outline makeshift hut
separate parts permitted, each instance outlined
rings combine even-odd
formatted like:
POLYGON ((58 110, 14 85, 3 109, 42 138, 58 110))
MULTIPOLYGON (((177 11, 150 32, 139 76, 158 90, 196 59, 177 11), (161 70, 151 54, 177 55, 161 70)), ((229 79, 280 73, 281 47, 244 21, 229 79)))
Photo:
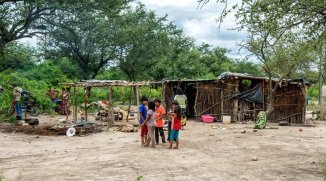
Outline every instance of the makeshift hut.
MULTIPOLYGON (((222 116, 231 116, 233 122, 242 121, 254 120, 260 111, 266 111, 269 101, 270 92, 269 85, 269 78, 265 77, 260 77, 247 74, 231 73, 227 72, 222 74, 216 79, 204 80, 163 80, 164 101, 168 110, 175 95, 175 91, 178 86, 182 89, 187 97, 187 115, 191 117, 198 117, 204 114, 209 114, 222 121, 222 116)), ((273 78, 272 81, 273 85, 280 83, 276 90, 274 101, 274 110, 270 118, 270 122, 288 121, 290 123, 299 124, 304 123, 305 119, 306 91, 306 85, 303 79, 293 80, 284 80, 280 82, 278 79, 273 78)))
POLYGON ((87 122, 88 113, 87 109, 89 92, 93 86, 94 87, 107 88, 109 93, 108 94, 108 101, 110 106, 112 107, 112 93, 113 87, 134 87, 136 91, 137 97, 137 104, 139 107, 139 87, 144 86, 149 86, 150 82, 149 81, 135 82, 131 82, 119 80, 83 80, 79 82, 61 83, 60 84, 60 85, 72 87, 74 88, 72 95, 73 113, 73 120, 77 121, 77 109, 78 109, 76 97, 78 92, 77 89, 81 89, 80 88, 85 90, 84 96, 85 112, 85 119, 87 122))

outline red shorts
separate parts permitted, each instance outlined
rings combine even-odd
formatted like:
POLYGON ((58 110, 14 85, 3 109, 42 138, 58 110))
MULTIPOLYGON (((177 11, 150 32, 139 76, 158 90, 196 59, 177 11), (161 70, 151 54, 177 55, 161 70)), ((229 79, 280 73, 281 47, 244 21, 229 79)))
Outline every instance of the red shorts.
POLYGON ((146 125, 142 126, 141 127, 141 137, 147 136, 148 132, 148 126, 146 125))

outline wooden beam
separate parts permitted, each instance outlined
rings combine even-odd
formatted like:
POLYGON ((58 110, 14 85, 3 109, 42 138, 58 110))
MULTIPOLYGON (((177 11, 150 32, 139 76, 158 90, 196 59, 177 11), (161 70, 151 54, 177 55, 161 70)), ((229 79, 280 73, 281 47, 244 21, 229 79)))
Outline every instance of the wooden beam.
POLYGON ((76 87, 74 87, 73 100, 73 119, 76 123, 77 119, 77 116, 76 111, 77 113, 76 104, 77 106, 76 97, 76 87))

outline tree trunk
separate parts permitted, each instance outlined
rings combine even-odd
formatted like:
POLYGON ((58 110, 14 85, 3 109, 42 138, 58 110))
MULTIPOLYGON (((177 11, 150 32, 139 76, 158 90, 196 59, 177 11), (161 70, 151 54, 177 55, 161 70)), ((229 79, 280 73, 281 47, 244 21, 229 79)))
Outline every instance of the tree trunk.
MULTIPOLYGON (((319 64, 319 71, 318 69, 319 73, 319 82, 318 89, 319 87, 318 102, 319 106, 321 103, 322 90, 323 80, 323 65, 322 67, 323 61, 323 57, 321 54, 319 64)), ((325 61, 326 63, 326 58, 325 61)), ((321 53, 322 55, 322 52, 321 53)))
POLYGON ((134 99, 133 105, 136 105, 137 103, 137 98, 138 100, 137 95, 137 90, 135 86, 133 87, 133 91, 134 97, 133 95, 134 99))
POLYGON ((269 100, 266 112, 267 120, 270 120, 270 118, 275 108, 274 107, 274 102, 276 90, 278 86, 278 81, 274 86, 273 88, 273 82, 272 77, 269 77, 269 100))

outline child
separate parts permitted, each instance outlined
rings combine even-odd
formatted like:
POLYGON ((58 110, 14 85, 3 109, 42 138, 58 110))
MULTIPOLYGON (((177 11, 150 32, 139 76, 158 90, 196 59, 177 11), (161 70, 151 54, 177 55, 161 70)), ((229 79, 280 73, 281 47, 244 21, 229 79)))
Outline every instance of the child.
POLYGON ((177 106, 175 106, 174 112, 171 113, 170 111, 169 115, 172 117, 173 117, 172 125, 171 129, 172 128, 170 135, 170 144, 169 148, 171 149, 173 144, 174 139, 176 143, 176 147, 174 147, 174 149, 178 149, 179 147, 179 130, 180 130, 182 126, 181 123, 181 119, 182 115, 181 108, 178 104, 177 106))
POLYGON ((146 141, 146 142, 144 146, 149 147, 150 144, 152 148, 155 148, 155 138, 154 134, 156 126, 155 115, 155 103, 152 101, 151 100, 148 104, 148 109, 146 120, 143 122, 142 126, 143 126, 147 124, 148 128, 148 137, 149 137, 146 141))
MULTIPOLYGON (((146 119, 147 115, 147 109, 146 107, 148 103, 148 98, 144 96, 142 96, 141 99, 141 103, 142 103, 139 107, 139 124, 141 125, 143 124, 146 119)), ((147 140, 148 128, 146 124, 143 125, 144 126, 140 126, 141 128, 141 145, 144 145, 146 140, 147 140)))
MULTIPOLYGON (((170 138, 171 128, 173 117, 169 116, 168 116, 168 137, 167 139, 170 143, 170 138)), ((169 112, 172 113, 173 113, 175 109, 175 105, 176 106, 180 104, 176 101, 172 101, 171 108, 169 112)))
POLYGON ((165 138, 165 136, 163 128, 164 124, 163 117, 164 117, 166 113, 164 108, 165 107, 161 106, 161 100, 159 99, 155 99, 154 101, 156 109, 155 112, 156 125, 155 134, 156 144, 160 143, 159 142, 159 133, 162 139, 162 143, 166 143, 165 138))

